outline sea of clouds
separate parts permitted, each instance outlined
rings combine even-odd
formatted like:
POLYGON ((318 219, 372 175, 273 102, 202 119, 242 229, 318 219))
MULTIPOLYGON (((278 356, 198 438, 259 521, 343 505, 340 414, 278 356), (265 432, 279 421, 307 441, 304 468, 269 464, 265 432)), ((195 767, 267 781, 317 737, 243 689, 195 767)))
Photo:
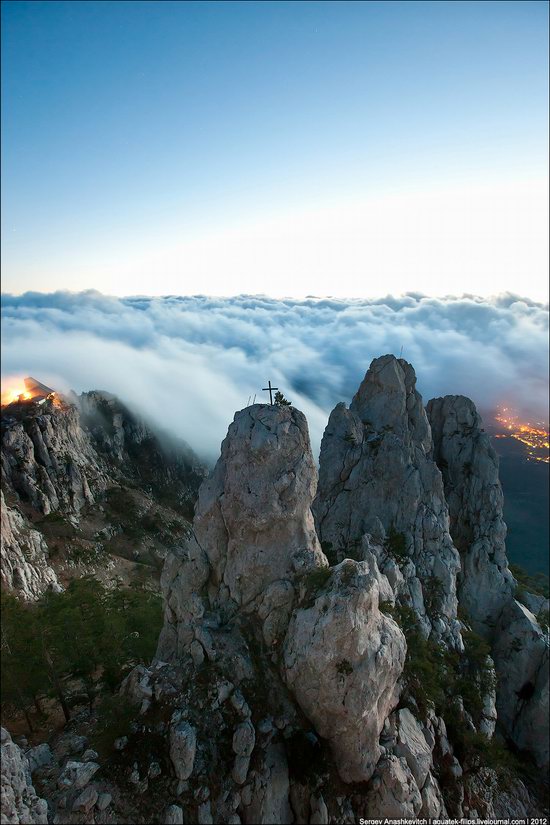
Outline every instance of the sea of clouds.
POLYGON ((233 414, 254 399, 266 401, 268 394, 262 392, 269 378, 308 418, 314 448, 317 452, 328 414, 338 401, 350 401, 373 358, 386 353, 401 355, 414 365, 423 399, 451 393, 469 395, 483 411, 505 402, 534 417, 547 418, 548 380, 548 307, 509 293, 488 300, 473 296, 434 298, 414 294, 370 300, 319 298, 277 300, 263 296, 209 297, 110 297, 91 290, 80 293, 58 292, 2 296, 2 377, 31 375, 60 390, 104 389, 116 393, 123 401, 187 441, 203 458, 214 460, 233 414))

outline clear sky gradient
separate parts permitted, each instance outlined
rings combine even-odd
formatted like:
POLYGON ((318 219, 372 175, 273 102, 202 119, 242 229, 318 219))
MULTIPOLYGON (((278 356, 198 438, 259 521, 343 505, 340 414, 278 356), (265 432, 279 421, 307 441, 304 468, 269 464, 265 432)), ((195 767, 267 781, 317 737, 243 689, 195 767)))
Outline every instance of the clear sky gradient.
POLYGON ((96 289, 116 295, 173 293, 371 296, 415 290, 437 295, 470 292, 486 295, 509 289, 542 301, 547 297, 547 48, 548 4, 544 2, 173 2, 8 2, 2 3, 3 290, 9 292, 96 289))

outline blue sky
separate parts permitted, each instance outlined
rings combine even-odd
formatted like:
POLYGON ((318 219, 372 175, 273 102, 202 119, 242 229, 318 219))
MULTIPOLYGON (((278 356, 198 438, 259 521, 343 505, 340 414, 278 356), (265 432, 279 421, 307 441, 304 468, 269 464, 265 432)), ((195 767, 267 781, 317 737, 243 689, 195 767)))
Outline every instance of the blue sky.
POLYGON ((547 61, 547 4, 543 2, 197 3, 155 2, 8 2, 2 3, 3 267, 5 291, 96 288, 113 294, 207 293, 344 294, 359 297, 418 289, 434 294, 467 291, 478 282, 480 295, 511 288, 543 301, 546 293, 547 61))

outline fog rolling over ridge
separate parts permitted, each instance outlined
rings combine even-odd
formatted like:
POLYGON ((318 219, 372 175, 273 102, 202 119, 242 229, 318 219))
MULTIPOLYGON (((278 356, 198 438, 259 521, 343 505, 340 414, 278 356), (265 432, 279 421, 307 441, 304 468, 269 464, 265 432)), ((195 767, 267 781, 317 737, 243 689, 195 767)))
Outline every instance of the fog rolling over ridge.
POLYGON ((548 333, 548 306, 508 293, 487 300, 474 296, 431 298, 414 293, 372 300, 317 298, 276 300, 265 296, 207 297, 109 297, 93 290, 80 293, 58 292, 50 294, 32 292, 2 296, 2 378, 31 374, 59 389, 106 389, 186 441, 207 460, 215 458, 234 412, 247 404, 248 399, 269 400, 262 390, 269 378, 307 416, 315 454, 330 411, 339 400, 349 402, 373 357, 386 353, 402 354, 415 367, 424 401, 441 394, 466 394, 483 410, 505 402, 522 413, 543 419, 547 417, 548 333))

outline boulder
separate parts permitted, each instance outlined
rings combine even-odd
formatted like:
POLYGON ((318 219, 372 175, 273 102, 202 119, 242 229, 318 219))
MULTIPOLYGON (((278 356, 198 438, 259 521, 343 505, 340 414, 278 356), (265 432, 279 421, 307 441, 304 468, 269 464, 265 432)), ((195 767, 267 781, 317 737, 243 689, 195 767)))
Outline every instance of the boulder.
POLYGON ((183 825, 184 821, 182 808, 178 805, 173 804, 167 807, 164 814, 163 821, 164 825, 183 825))
POLYGON ((403 669, 406 648, 404 636, 395 622, 379 610, 380 589, 384 587, 384 578, 380 573, 372 555, 368 561, 358 562, 348 559, 333 569, 312 595, 313 605, 297 609, 292 616, 284 646, 284 671, 286 681, 303 711, 315 726, 317 732, 330 742, 339 774, 345 782, 361 782, 370 778, 380 755, 379 736, 387 716, 398 701, 399 692, 397 683, 403 669))
POLYGON ((98 799, 96 805, 98 811, 102 811, 106 809, 111 804, 112 798, 111 794, 104 792, 99 794, 98 799))
POLYGON ((82 811, 87 812, 91 810, 98 800, 99 795, 96 789, 88 785, 78 796, 73 803, 72 808, 74 812, 82 811))
POLYGON ((367 797, 367 810, 369 818, 394 819, 415 819, 422 808, 422 799, 420 791, 409 768, 405 758, 389 755, 381 760, 371 781, 367 797))
POLYGON ((196 729, 184 720, 172 726, 170 730, 170 756, 177 778, 181 781, 187 780, 191 776, 194 764, 196 749, 196 729))
POLYGON ((530 751, 541 768, 546 768, 549 763, 549 746, 547 734, 549 723, 549 657, 548 636, 541 628, 533 614, 523 605, 515 600, 511 600, 501 614, 496 630, 493 654, 498 677, 496 706, 499 723, 518 748, 530 751))
POLYGON ((27 757, 29 764, 29 768, 32 774, 37 770, 41 768, 52 764, 54 757, 49 745, 47 743, 43 743, 28 750, 25 755, 27 757))
POLYGON ((243 793, 243 809, 242 820, 247 825, 269 825, 273 823, 290 824, 294 820, 289 800, 289 785, 288 768, 284 745, 280 743, 271 743, 264 752, 258 768, 249 779, 248 793, 243 793))
POLYGON ((94 762, 88 762, 84 763, 75 761, 68 761, 58 780, 58 786, 61 788, 73 788, 77 789, 84 788, 100 768, 100 765, 94 762))

